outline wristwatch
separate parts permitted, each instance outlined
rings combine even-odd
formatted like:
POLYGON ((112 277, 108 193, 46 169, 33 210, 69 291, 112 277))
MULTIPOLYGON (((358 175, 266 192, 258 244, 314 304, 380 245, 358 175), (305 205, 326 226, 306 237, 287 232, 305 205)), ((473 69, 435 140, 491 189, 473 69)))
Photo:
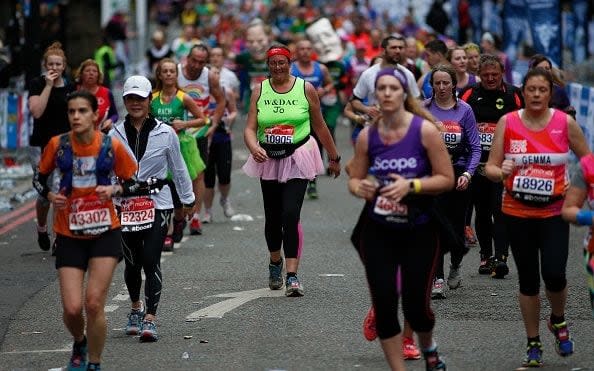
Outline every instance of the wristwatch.
POLYGON ((333 159, 329 158, 329 160, 330 162, 339 163, 341 159, 341 156, 339 155, 337 155, 337 157, 333 159))

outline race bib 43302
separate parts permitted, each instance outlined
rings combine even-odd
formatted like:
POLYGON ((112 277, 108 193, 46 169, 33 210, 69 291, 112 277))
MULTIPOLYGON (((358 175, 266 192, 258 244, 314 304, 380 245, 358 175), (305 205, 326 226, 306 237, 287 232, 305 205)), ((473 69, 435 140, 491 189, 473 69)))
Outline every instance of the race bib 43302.
POLYGON ((70 203, 69 224, 69 228, 72 233, 76 235, 85 235, 90 236, 102 234, 110 229, 112 223, 110 210, 106 203, 101 202, 95 194, 72 199, 70 203))

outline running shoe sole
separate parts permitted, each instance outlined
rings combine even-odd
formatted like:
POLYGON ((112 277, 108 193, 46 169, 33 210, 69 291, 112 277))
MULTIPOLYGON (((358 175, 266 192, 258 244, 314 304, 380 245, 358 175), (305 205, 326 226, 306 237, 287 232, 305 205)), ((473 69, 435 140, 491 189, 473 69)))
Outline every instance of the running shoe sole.
POLYGON ((140 339, 139 337, 140 342, 155 342, 159 339, 157 337, 153 336, 154 335, 150 332, 143 332, 142 334, 141 332, 140 339))
POLYGON ((288 290, 285 292, 286 297, 300 297, 304 296, 304 292, 302 288, 292 288, 288 290))
POLYGON ((574 352, 574 342, 569 335, 566 325, 564 330, 567 331, 567 340, 563 341, 563 345, 558 339, 555 330, 554 330, 550 321, 547 321, 547 326, 550 332, 554 335, 555 339, 555 349, 558 355, 562 357, 567 357, 571 356, 574 352))
POLYGON ((495 267, 492 273, 492 277, 498 279, 504 279, 507 274, 509 274, 509 268, 507 264, 505 263, 499 262, 495 267))
POLYGON ((538 368, 543 367, 543 365, 544 365, 542 361, 535 360, 531 360, 528 362, 524 361, 522 365, 523 367, 538 368))
POLYGON ((133 336, 135 336, 139 334, 140 329, 137 327, 132 327, 128 329, 126 329, 126 335, 133 336))
POLYGON ((49 233, 47 232, 38 232, 38 244, 41 250, 45 251, 49 251, 51 246, 51 242, 50 240, 49 233))

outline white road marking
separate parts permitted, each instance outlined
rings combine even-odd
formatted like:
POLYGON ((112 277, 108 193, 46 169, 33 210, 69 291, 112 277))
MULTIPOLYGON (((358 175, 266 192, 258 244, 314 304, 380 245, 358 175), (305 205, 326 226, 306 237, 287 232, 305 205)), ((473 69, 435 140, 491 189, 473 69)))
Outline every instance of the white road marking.
POLYGON ((118 294, 111 300, 116 301, 128 301, 129 299, 129 295, 127 294, 118 294))
POLYGON ((119 305, 107 305, 104 307, 104 311, 107 313, 109 312, 113 312, 120 307, 119 306, 119 305))
POLYGON ((227 313, 248 302, 259 298, 270 297, 279 297, 284 296, 284 290, 271 290, 267 288, 260 289, 215 295, 213 297, 227 298, 231 298, 226 300, 209 306, 192 313, 186 317, 186 321, 196 321, 202 318, 222 318, 227 313))

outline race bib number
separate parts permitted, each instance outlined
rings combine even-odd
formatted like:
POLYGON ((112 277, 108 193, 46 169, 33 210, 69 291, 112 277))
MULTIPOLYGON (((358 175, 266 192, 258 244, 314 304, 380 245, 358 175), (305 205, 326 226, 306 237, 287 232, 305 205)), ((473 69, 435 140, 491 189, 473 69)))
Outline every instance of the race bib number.
POLYGON ((378 196, 375 201, 373 208, 374 214, 380 217, 386 221, 392 223, 408 223, 408 209, 407 205, 399 203, 389 199, 382 196, 378 196))
POLYGON ((453 121, 444 121, 439 124, 442 129, 441 134, 447 148, 455 148, 461 143, 462 139, 462 129, 458 123, 453 121))
POLYGON ((479 136, 481 148, 484 151, 489 151, 491 147, 496 126, 496 123, 479 123, 478 126, 479 136))
POLYGON ((120 206, 120 221, 122 228, 122 232, 135 232, 151 228, 155 219, 155 209, 153 200, 149 197, 139 196, 141 197, 133 197, 122 199, 120 206))
POLYGON ((292 144, 295 128, 290 125, 274 125, 276 126, 266 128, 264 133, 265 135, 265 143, 274 144, 292 144))
POLYGON ((91 236, 101 234, 109 230, 112 224, 110 209, 106 204, 101 202, 96 195, 88 195, 90 196, 79 197, 72 200, 70 204, 70 212, 68 217, 69 221, 69 228, 72 233, 76 235, 82 235, 91 236))
POLYGON ((526 176, 516 176, 513 180, 513 185, 512 189, 514 192, 532 194, 546 196, 552 196, 555 186, 555 180, 551 179, 526 176))

